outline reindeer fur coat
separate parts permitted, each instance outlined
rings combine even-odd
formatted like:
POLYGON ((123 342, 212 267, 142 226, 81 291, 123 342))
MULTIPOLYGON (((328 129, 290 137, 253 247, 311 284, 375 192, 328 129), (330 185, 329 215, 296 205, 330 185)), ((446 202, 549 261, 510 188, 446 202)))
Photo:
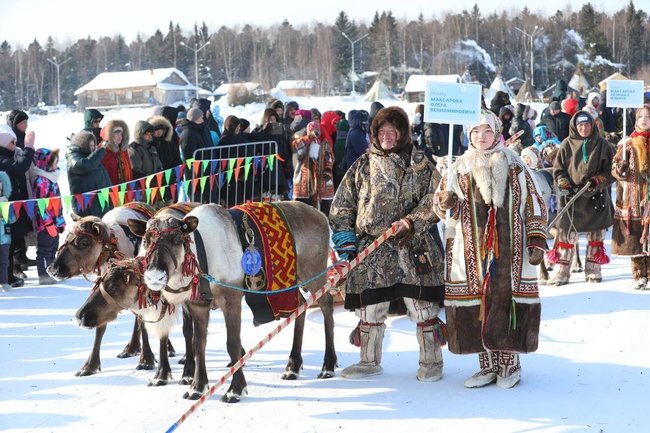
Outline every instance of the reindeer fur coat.
POLYGON ((535 267, 529 263, 528 247, 546 248, 545 234, 547 211, 541 193, 529 170, 516 154, 498 143, 493 149, 481 151, 472 148, 457 160, 452 167, 450 177, 444 176, 434 197, 434 209, 441 219, 445 219, 445 211, 440 207, 438 199, 440 191, 451 190, 460 198, 452 210, 446 231, 446 273, 445 304, 449 349, 452 353, 463 354, 490 351, 531 352, 537 349, 541 309, 535 267), (484 261, 483 254, 489 244, 488 236, 495 240, 494 254, 492 266, 484 261), (495 208, 494 221, 489 218, 495 208))

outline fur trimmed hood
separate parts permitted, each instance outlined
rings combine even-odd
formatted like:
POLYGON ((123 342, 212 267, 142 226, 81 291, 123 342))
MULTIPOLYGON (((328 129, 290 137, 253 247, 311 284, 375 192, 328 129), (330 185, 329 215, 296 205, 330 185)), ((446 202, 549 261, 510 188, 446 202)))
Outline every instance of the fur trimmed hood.
POLYGON ((146 121, 154 127, 154 129, 158 129, 161 126, 165 128, 165 133, 163 137, 164 141, 171 142, 173 134, 173 129, 171 124, 169 120, 161 115, 159 116, 153 116, 146 121))
POLYGON ((123 120, 117 119, 110 119, 101 131, 101 137, 106 144, 106 148, 114 152, 118 151, 117 145, 114 142, 113 137, 111 133, 116 127, 121 127, 123 130, 122 136, 123 138, 119 150, 124 151, 128 148, 128 145, 130 141, 130 136, 129 129, 127 125, 123 120))

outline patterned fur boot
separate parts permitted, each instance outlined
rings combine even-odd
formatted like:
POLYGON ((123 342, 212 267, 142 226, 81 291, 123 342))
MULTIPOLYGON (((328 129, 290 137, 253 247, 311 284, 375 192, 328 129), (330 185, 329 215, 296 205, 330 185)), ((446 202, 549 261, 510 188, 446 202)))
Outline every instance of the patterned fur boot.
POLYGON ((498 365, 497 386, 501 388, 512 388, 520 382, 521 378, 521 367, 519 361, 519 355, 516 353, 503 352, 498 352, 498 365))
POLYGON ((342 371, 341 376, 345 378, 361 378, 381 374, 383 370, 381 366, 382 346, 385 324, 381 323, 371 323, 361 322, 359 326, 360 336, 360 362, 356 364, 347 367, 342 371))
POLYGON ((497 379, 498 367, 497 362, 498 352, 481 352, 479 355, 479 362, 481 370, 469 378, 464 382, 464 386, 468 388, 476 388, 485 386, 495 382, 497 379))
POLYGON ((417 323, 417 330, 416 334, 419 345, 419 368, 415 377, 420 381, 432 382, 440 380, 442 377, 443 362, 441 344, 436 337, 435 332, 435 326, 432 321, 417 323))

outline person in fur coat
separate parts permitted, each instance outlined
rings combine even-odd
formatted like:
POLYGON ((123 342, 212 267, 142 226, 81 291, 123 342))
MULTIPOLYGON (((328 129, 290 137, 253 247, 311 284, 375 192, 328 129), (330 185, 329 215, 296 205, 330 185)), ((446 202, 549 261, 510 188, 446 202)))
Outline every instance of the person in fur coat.
POLYGON ((437 215, 443 219, 450 210, 446 231, 446 276, 445 305, 449 351, 458 354, 479 353, 480 370, 464 382, 470 389, 495 383, 502 388, 511 388, 521 380, 520 354, 537 350, 541 310, 537 282, 536 266, 543 260, 546 247, 546 228, 547 210, 538 186, 523 161, 499 141, 501 122, 491 111, 482 110, 479 123, 468 128, 470 144, 468 151, 453 164, 450 177, 445 174, 434 196, 433 206, 437 215))
POLYGON ((614 180, 611 172, 614 149, 612 145, 601 137, 596 122, 589 112, 581 110, 574 115, 570 122, 569 135, 561 144, 553 166, 554 181, 560 191, 558 212, 580 190, 589 184, 588 190, 577 198, 569 210, 560 217, 555 224, 558 231, 553 247, 548 256, 549 262, 558 265, 555 275, 548 281, 549 285, 567 285, 571 275, 571 264, 577 248, 579 233, 585 233, 588 240, 585 270, 585 281, 596 283, 602 281, 601 265, 609 263, 603 241, 605 230, 613 225, 613 207, 609 189, 614 180))
POLYGON ((633 288, 637 290, 646 290, 648 280, 650 276, 650 246, 648 229, 650 229, 650 212, 648 184, 650 177, 650 107, 644 106, 636 111, 636 118, 634 131, 629 138, 619 144, 612 166, 612 174, 617 181, 615 209, 612 233, 612 254, 630 256, 633 280, 633 288))
POLYGON ((123 120, 117 119, 113 119, 108 121, 104 128, 102 128, 100 135, 103 140, 100 147, 106 148, 106 152, 102 160, 102 164, 108 173, 113 186, 133 180, 133 176, 130 159, 128 154, 129 132, 128 126, 123 120))
POLYGON ((379 110, 371 125, 371 148, 354 162, 344 176, 336 192, 329 215, 333 243, 341 259, 350 259, 390 228, 395 226, 396 236, 388 239, 360 264, 351 270, 347 280, 345 308, 354 311, 361 320, 359 327, 360 362, 345 368, 341 375, 349 379, 381 374, 382 346, 386 320, 391 302, 403 298, 411 320, 417 323, 416 334, 420 349, 419 368, 415 377, 421 381, 436 381, 442 378, 443 361, 441 347, 445 344, 443 326, 438 316, 444 296, 442 242, 430 232, 437 220, 432 208, 433 193, 440 179, 433 163, 412 142, 408 117, 402 108, 389 107, 379 110))

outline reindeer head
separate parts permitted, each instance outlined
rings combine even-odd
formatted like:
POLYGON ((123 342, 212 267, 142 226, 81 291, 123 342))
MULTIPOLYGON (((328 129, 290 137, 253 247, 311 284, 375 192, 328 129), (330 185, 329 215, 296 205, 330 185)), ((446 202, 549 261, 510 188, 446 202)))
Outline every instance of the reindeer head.
POLYGON ((111 239, 109 231, 105 224, 99 218, 92 216, 82 218, 76 222, 74 227, 67 237, 64 243, 60 247, 54 260, 46 270, 53 277, 60 280, 72 277, 81 274, 86 274, 91 273, 103 264, 99 260, 103 250, 110 245, 111 239))
POLYGON ((97 281, 89 297, 75 315, 76 320, 80 326, 91 328, 103 325, 115 319, 120 311, 127 309, 137 310, 145 307, 156 301, 148 293, 144 284, 143 271, 143 259, 138 257, 115 261, 111 261, 108 268, 97 281))
POLYGON ((143 237, 141 254, 145 259, 145 271, 144 275, 145 283, 151 290, 160 291, 167 285, 170 278, 175 275, 184 276, 190 276, 190 271, 195 267, 195 263, 189 263, 196 260, 190 250, 190 234, 198 227, 198 218, 191 216, 186 217, 182 220, 172 217, 162 216, 164 217, 150 219, 145 225, 136 223, 129 220, 129 228, 137 235, 143 237))

